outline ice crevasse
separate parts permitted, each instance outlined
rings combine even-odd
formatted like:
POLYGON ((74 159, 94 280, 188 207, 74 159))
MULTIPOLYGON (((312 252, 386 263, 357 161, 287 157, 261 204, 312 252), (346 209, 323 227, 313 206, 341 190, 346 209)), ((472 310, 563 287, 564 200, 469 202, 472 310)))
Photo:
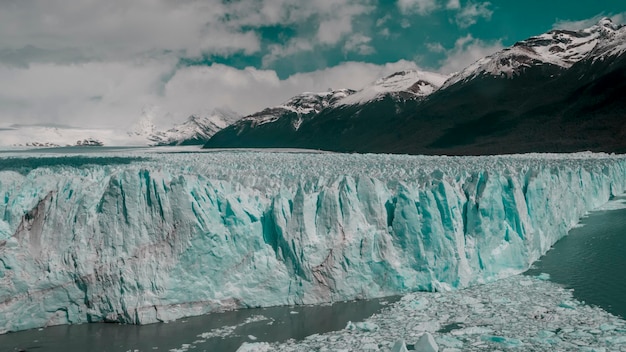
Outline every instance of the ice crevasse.
POLYGON ((0 333, 58 324, 107 321, 144 324, 232 308, 314 303, 384 296, 418 290, 448 290, 485 282, 524 271, 587 213, 626 189, 626 157, 601 154, 535 155, 479 157, 434 157, 412 156, 236 152, 214 153, 130 156, 125 163, 83 161, 78 166, 71 157, 49 163, 49 158, 19 156, 22 167, 4 167, 0 173, 0 333))

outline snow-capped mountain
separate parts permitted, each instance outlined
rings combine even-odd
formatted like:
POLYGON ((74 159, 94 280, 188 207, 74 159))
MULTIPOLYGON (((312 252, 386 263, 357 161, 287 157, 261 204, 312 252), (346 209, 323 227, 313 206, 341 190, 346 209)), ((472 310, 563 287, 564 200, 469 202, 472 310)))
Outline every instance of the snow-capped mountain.
POLYGON ((343 89, 319 93, 305 93, 298 95, 279 105, 248 116, 218 133, 207 142, 206 147, 283 147, 317 148, 325 143, 315 139, 315 131, 324 125, 332 130, 339 124, 358 124, 361 120, 363 128, 371 128, 390 116, 381 118, 379 114, 381 104, 393 111, 404 109, 408 106, 417 104, 440 87, 447 77, 439 74, 417 71, 402 71, 378 80, 358 91, 343 89), (371 119, 377 119, 375 124, 367 123, 371 119))
POLYGON ((247 127, 252 128, 269 123, 273 123, 282 118, 288 118, 293 129, 298 130, 300 126, 307 116, 313 115, 334 104, 348 96, 352 95, 355 91, 348 89, 341 89, 318 93, 307 92, 300 94, 277 106, 265 109, 257 113, 245 117, 235 126, 240 130, 247 127))
POLYGON ((205 146, 209 148, 238 147, 306 148, 350 152, 381 152, 421 154, 493 154, 531 152, 567 152, 588 150, 615 152, 626 152, 626 68, 626 27, 615 24, 608 19, 603 19, 596 24, 580 31, 555 30, 523 40, 510 47, 482 59, 445 81, 443 76, 420 72, 401 72, 381 79, 359 91, 352 93, 314 114, 310 114, 298 124, 293 124, 295 112, 287 119, 271 114, 272 108, 248 117, 246 124, 237 124, 216 134, 205 146))
POLYGON ((444 87, 448 87, 459 82, 467 81, 480 76, 486 75, 511 78, 522 73, 526 69, 539 66, 552 66, 564 72, 576 63, 589 57, 600 59, 607 56, 616 56, 626 51, 626 27, 615 24, 608 18, 604 18, 596 24, 588 28, 579 31, 553 30, 541 35, 535 36, 519 42, 510 47, 479 60, 445 82, 444 87))
POLYGON ((347 89, 331 90, 326 92, 316 93, 307 92, 300 94, 277 106, 269 108, 245 117, 228 129, 236 132, 237 137, 243 134, 248 130, 261 128, 266 129, 276 128, 280 129, 285 128, 290 131, 298 131, 305 122, 314 120, 322 113, 327 114, 334 109, 344 109, 350 106, 360 106, 382 100, 386 97, 390 97, 395 100, 419 99, 427 96, 435 91, 444 83, 448 76, 428 72, 416 71, 400 71, 389 76, 378 80, 358 91, 347 89))
POLYGON ((355 93, 350 95, 338 102, 338 104, 343 105, 365 104, 371 102, 382 99, 387 95, 395 95, 406 98, 425 97, 431 94, 442 86, 449 76, 430 72, 411 70, 397 72, 378 80, 355 93))
POLYGON ((165 131, 153 131, 146 136, 152 145, 202 145, 212 136, 220 130, 239 120, 241 116, 234 112, 221 109, 216 109, 210 114, 204 116, 198 115, 192 115, 184 122, 173 127, 165 131))

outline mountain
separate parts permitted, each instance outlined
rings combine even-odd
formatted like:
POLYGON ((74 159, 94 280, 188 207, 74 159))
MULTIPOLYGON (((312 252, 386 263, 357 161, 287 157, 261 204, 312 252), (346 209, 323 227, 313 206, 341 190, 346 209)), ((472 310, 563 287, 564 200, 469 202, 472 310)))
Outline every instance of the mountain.
POLYGON ((626 27, 618 25, 605 18, 589 28, 577 31, 555 30, 522 41, 478 61, 444 81, 428 80, 428 73, 417 79, 412 74, 400 73, 386 78, 327 107, 303 122, 297 130, 289 130, 276 121, 259 129, 251 125, 237 130, 228 127, 210 139, 205 147, 298 147, 350 152, 373 152, 456 155, 537 152, 570 152, 586 150, 613 152, 626 152, 626 69, 626 27), (420 82, 418 94, 411 94, 409 82, 420 82), (384 86, 401 88, 385 91, 384 86))
POLYGON ((584 59, 598 46, 614 41, 615 37, 619 32, 619 27, 610 20, 605 18, 592 27, 578 31, 554 30, 541 35, 532 37, 516 43, 511 47, 479 60, 451 78, 445 83, 444 89, 459 82, 466 82, 483 75, 500 76, 511 78, 522 75, 529 69, 540 67, 546 71, 561 72, 570 68, 576 63, 584 59))
MULTIPOLYGON (((344 118, 350 119, 354 115, 377 116, 381 110, 394 109, 403 109, 407 106, 415 104, 439 88, 448 77, 439 74, 416 71, 401 71, 379 80, 358 91, 344 89, 318 93, 304 93, 294 97, 281 105, 244 117, 243 119, 219 132, 208 141, 205 147, 287 147, 334 149, 330 145, 317 138, 321 135, 312 136, 311 127, 323 124, 330 118, 332 124, 344 118)), ((329 126, 330 130, 335 130, 334 126, 329 126)))
POLYGON ((211 136, 220 130, 240 119, 239 115, 231 111, 217 109, 205 116, 192 115, 184 122, 173 127, 165 131, 154 131, 154 127, 151 132, 147 134, 147 139, 154 145, 201 145, 207 142, 211 136))

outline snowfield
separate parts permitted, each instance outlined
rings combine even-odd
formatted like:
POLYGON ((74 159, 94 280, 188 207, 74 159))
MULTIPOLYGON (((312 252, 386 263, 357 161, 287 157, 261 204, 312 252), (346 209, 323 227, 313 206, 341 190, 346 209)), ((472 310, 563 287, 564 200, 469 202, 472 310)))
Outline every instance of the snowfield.
POLYGON ((471 287, 523 272, 587 213, 626 189, 626 157, 602 154, 534 155, 480 157, 439 157, 313 153, 277 153, 245 151, 170 154, 128 150, 106 153, 54 157, 31 153, 4 153, 0 159, 0 283, 0 333, 59 324, 108 321, 141 324, 164 321, 226 309, 276 305, 309 304, 410 293, 419 290, 440 292, 471 287))

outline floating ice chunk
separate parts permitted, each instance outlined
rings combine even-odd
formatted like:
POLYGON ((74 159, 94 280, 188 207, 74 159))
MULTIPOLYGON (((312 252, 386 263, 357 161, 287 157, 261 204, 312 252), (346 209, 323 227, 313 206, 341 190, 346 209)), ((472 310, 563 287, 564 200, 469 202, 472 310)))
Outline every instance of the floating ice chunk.
POLYGON ((438 352, 439 350, 438 344, 436 342, 434 338, 430 333, 426 332, 419 339, 416 343, 415 345, 415 349, 416 351, 427 352, 438 352))
POLYGON ((272 352, 273 350, 270 345, 269 343, 264 342, 256 343, 252 343, 244 342, 237 350, 236 352, 272 352))
POLYGON ((369 322, 362 322, 352 323, 350 320, 347 324, 346 329, 349 330, 357 330, 367 332, 373 332, 378 330, 379 326, 373 323, 369 322))
POLYGON ((542 273, 536 276, 537 279, 546 281, 550 280, 550 274, 546 273, 542 273))
POLYGON ((253 335, 248 335, 248 339, 253 340, 251 341, 256 341, 257 339, 257 337, 253 335))
POLYGON ((456 348, 462 348, 463 346, 463 342, 451 336, 445 335, 436 338, 436 342, 440 345, 445 347, 456 348))
POLYGON ((569 309, 576 309, 578 304, 576 302, 570 301, 561 301, 563 302, 559 303, 559 307, 569 309))
POLYGON ((453 330, 452 329, 451 334, 458 336, 465 335, 487 334, 492 332, 492 329, 484 327, 472 326, 473 327, 469 327, 453 330))
POLYGON ((510 338, 501 336, 492 336, 488 335, 486 336, 481 336, 481 340, 488 342, 492 342, 503 346, 509 348, 519 347, 523 345, 522 341, 518 339, 514 338, 510 338))
POLYGON ((430 332, 430 333, 438 331, 441 327, 440 323, 436 321, 431 321, 427 322, 423 322, 418 324, 413 328, 415 331, 424 332, 430 332))
POLYGON ((408 352, 405 342, 403 339, 397 339, 392 347, 391 352, 408 352))

